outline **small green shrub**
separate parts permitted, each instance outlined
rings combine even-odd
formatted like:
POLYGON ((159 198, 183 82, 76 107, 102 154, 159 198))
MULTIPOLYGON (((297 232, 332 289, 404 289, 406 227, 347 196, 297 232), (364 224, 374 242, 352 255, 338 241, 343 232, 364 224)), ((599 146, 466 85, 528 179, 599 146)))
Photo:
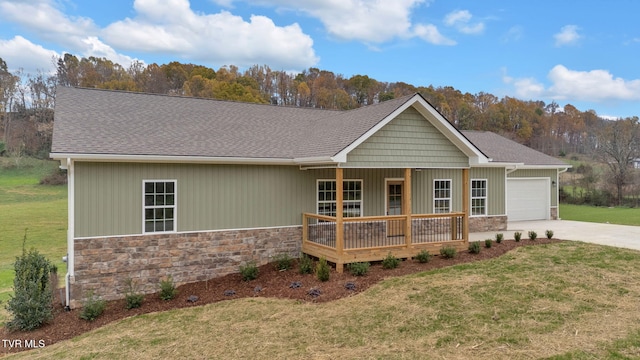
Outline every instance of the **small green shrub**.
POLYGON ((246 265, 241 265, 239 269, 243 281, 248 281, 253 280, 257 278, 259 273, 259 269, 254 261, 250 261, 245 264, 246 265))
POLYGON ((440 255, 444 257, 442 258, 451 259, 456 257, 457 251, 455 247, 451 246, 445 246, 440 248, 440 255))
POLYGON ((160 298, 165 301, 170 300, 176 297, 178 293, 172 278, 171 276, 168 276, 167 279, 161 281, 160 284, 160 298))
POLYGON ((397 268, 400 264, 401 260, 397 258, 390 253, 388 253, 388 254, 382 261, 382 268, 385 269, 392 269, 397 268))
POLYGON ((130 277, 125 280, 126 291, 125 289, 125 298, 126 302, 125 306, 127 310, 128 309, 139 308, 142 304, 144 298, 143 294, 139 293, 137 287, 135 283, 130 277))
POLYGON ((548 239, 552 239, 554 234, 555 233, 551 230, 547 230, 546 229, 545 234, 547 238, 548 239))
POLYGON ((421 263, 428 263, 431 257, 431 254, 426 250, 422 250, 414 257, 421 263))
POLYGON ((479 241, 469 242, 469 249, 468 247, 469 253, 475 254, 479 254, 481 250, 480 242, 479 241))
POLYGON ((107 304, 105 300, 96 297, 92 290, 90 291, 87 296, 83 302, 83 306, 79 316, 82 319, 89 321, 93 321, 97 318, 103 313, 105 309, 107 304))
POLYGON ((486 239, 485 242, 485 247, 487 248, 491 248, 493 244, 493 240, 491 239, 486 239))
POLYGON ((501 233, 497 233, 495 236, 496 243, 500 244, 504 239, 504 235, 501 233))
POLYGON ((521 240, 522 233, 520 232, 515 232, 514 235, 514 239, 517 243, 518 242, 521 240))
POLYGON ((529 231, 528 234, 529 239, 532 240, 532 241, 537 239, 537 233, 534 231, 529 231))
POLYGON ((289 269, 292 267, 293 263, 293 259, 289 254, 285 253, 280 253, 282 254, 279 254, 274 257, 276 270, 284 271, 289 269))
POLYGON ((313 261, 308 255, 304 254, 302 254, 299 260, 299 273, 302 274, 309 274, 313 272, 313 261))
POLYGON ((355 276, 363 276, 367 274, 370 266, 370 262, 359 262, 355 263, 348 264, 348 268, 351 274, 355 276))
POLYGON ((16 258, 14 265, 15 274, 14 281, 14 294, 9 296, 9 300, 6 305, 6 308, 13 317, 6 325, 10 330, 19 330, 26 331, 35 329, 39 327, 53 319, 53 310, 52 306, 53 294, 51 287, 50 274, 52 267, 50 261, 36 250, 32 248, 27 253, 26 248, 26 232, 24 233, 22 255, 16 258))
POLYGON ((316 266, 315 272, 317 279, 324 282, 324 281, 328 281, 330 277, 330 267, 324 257, 321 257, 319 261, 316 266))

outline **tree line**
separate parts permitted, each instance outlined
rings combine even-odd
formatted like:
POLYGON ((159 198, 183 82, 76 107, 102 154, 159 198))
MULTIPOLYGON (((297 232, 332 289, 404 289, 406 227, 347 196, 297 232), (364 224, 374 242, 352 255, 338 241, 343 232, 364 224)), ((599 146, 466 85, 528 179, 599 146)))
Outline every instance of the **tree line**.
MULTIPOLYGON (((126 68, 105 58, 81 57, 66 53, 61 57, 53 59, 56 67, 55 74, 35 74, 10 73, 5 62, 0 58, 0 108, 1 124, 0 151, 45 157, 50 149, 56 86, 70 86, 198 97, 289 106, 347 110, 415 93, 419 93, 458 129, 492 131, 550 155, 602 153, 616 128, 615 123, 630 123, 633 131, 637 131, 638 117, 610 121, 602 118, 592 110, 581 111, 570 103, 561 108, 556 102, 547 103, 537 100, 526 101, 507 96, 500 97, 484 92, 473 94, 461 91, 449 86, 417 86, 403 82, 382 82, 365 75, 354 75, 348 78, 330 71, 312 67, 299 73, 274 70, 267 65, 254 65, 242 71, 235 65, 223 66, 216 70, 202 65, 176 62, 165 64, 147 64, 136 61, 126 68)), ((640 155, 634 150, 615 162, 623 162, 640 155)), ((615 183, 624 185, 625 181, 618 179, 615 183)))

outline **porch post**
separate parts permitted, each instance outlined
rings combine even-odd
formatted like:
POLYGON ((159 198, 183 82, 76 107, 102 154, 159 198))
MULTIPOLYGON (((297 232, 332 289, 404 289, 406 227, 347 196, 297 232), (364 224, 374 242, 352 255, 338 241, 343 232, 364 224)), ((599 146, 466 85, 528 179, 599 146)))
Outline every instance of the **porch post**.
POLYGON ((464 216, 463 219, 463 233, 462 233, 465 244, 468 244, 469 240, 469 230, 470 198, 470 188, 469 169, 463 169, 462 171, 463 179, 462 200, 464 216))
POLYGON ((403 209, 402 213, 406 215, 404 237, 405 235, 405 244, 408 249, 411 245, 412 241, 411 237, 412 231, 412 197, 411 168, 404 168, 404 184, 403 209))
POLYGON ((343 272, 343 261, 342 261, 344 246, 344 237, 343 214, 343 169, 337 166, 336 171, 336 251, 339 259, 336 263, 336 270, 339 274, 343 272))

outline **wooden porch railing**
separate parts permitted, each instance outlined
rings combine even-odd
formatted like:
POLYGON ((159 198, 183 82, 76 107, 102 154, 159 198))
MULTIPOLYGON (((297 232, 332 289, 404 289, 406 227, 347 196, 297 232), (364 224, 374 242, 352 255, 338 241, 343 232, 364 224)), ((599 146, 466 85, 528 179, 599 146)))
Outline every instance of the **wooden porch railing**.
POLYGON ((389 252, 398 257, 410 257, 414 256, 423 249, 434 251, 446 244, 453 245, 461 249, 468 245, 468 241, 465 237, 465 213, 461 212, 440 214, 422 214, 383 216, 351 217, 342 219, 342 232, 337 231, 337 218, 307 213, 303 213, 303 238, 302 251, 313 256, 324 257, 329 261, 336 263, 338 271, 342 270, 342 264, 354 262, 382 260, 389 252), (341 242, 338 238, 339 233, 343 238, 341 242))

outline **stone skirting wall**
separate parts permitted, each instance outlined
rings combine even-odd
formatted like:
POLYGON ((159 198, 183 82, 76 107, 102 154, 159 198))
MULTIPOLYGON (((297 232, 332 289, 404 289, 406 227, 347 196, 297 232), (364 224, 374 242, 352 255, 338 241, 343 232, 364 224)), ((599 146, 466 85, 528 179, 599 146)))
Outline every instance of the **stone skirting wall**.
POLYGON ((507 216, 483 216, 479 217, 469 217, 469 232, 475 232, 498 231, 503 231, 507 230, 507 216))
POLYGON ((119 237, 106 237, 75 239, 74 243, 75 255, 75 275, 71 280, 71 308, 79 307, 83 298, 91 291, 107 300, 124 298, 125 282, 129 277, 136 283, 141 293, 153 293, 159 291, 159 282, 170 275, 176 285, 205 280, 238 272, 240 265, 253 260, 259 265, 267 263, 277 254, 286 253, 293 257, 298 257, 301 250, 302 227, 284 227, 276 228, 148 235, 142 235, 119 237))
POLYGON ((553 220, 557 220, 558 218, 558 208, 556 207, 551 207, 550 210, 550 218, 553 220))

